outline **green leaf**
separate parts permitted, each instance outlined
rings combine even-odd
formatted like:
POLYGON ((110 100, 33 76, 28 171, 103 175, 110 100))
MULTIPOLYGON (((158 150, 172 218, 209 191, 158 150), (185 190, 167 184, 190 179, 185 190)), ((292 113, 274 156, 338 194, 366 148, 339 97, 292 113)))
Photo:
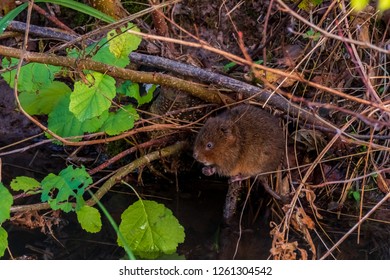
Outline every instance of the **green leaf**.
POLYGON ((134 124, 135 120, 138 120, 139 116, 138 114, 132 105, 129 105, 119 109, 118 111, 114 113, 110 113, 109 116, 106 121, 103 125, 101 129, 101 130, 105 132, 109 135, 115 135, 119 134, 124 131, 128 130, 134 127, 134 124))
POLYGON ((40 187, 40 183, 36 180, 33 178, 28 177, 24 176, 18 176, 12 180, 10 184, 11 188, 15 191, 23 191, 25 192, 36 189, 39 187, 40 187))
POLYGON ((138 83, 134 83, 130 81, 126 81, 118 88, 118 92, 122 93, 129 97, 133 98, 137 100, 138 106, 148 103, 153 99, 153 94, 155 90, 158 87, 155 85, 147 85, 148 87, 146 93, 141 95, 139 85, 138 83))
POLYGON ((140 31, 138 27, 131 23, 127 23, 129 24, 125 27, 121 27, 120 31, 114 30, 110 31, 107 35, 107 39, 109 43, 109 50, 113 53, 115 57, 128 59, 128 62, 130 62, 128 57, 132 51, 136 50, 141 42, 141 37, 133 34, 128 33, 127 30, 131 30, 139 32, 140 31))
POLYGON ((1 224, 6 220, 10 218, 10 210, 11 206, 13 203, 13 198, 11 194, 5 186, 0 182, 0 224, 1 224))
POLYGON ((76 211, 77 217, 78 220, 81 225, 82 228, 88 232, 92 233, 96 233, 100 231, 102 226, 101 217, 100 212, 95 208, 85 205, 80 209, 80 210, 76 211))
POLYGON ((6 28, 13 19, 17 16, 27 7, 28 3, 22 3, 21 5, 11 11, 2 18, 0 20, 0 35, 4 32, 6 28))
POLYGON ((79 121, 83 121, 100 115, 109 108, 111 104, 111 100, 115 97, 116 93, 115 83, 115 79, 107 75, 102 74, 97 72, 87 75, 86 78, 89 84, 85 84, 81 81, 75 83, 74 90, 71 96, 69 109, 76 117, 79 121))
POLYGON ((41 89, 38 90, 38 93, 30 92, 22 92, 19 96, 20 101, 22 106, 29 114, 34 115, 49 114, 56 106, 63 97, 71 92, 71 90, 64 82, 54 81, 50 84, 45 86, 41 89))
POLYGON ((8 246, 8 235, 4 228, 2 227, 0 227, 0 257, 2 257, 3 256, 5 251, 8 246))
MULTIPOLYGON (((50 3, 64 6, 86 14, 109 23, 116 22, 113 18, 106 14, 87 5, 71 0, 35 0, 35 3, 46 2, 50 3)), ((28 3, 22 3, 22 4, 10 12, 0 20, 0 35, 4 32, 9 23, 27 7, 28 3)))
POLYGON ((42 191, 41 198, 42 202, 48 202, 53 210, 61 209, 65 212, 69 212, 73 210, 79 210, 85 203, 83 196, 86 187, 92 183, 90 175, 86 172, 84 167, 74 169, 71 165, 56 175, 51 173, 42 180, 41 184, 43 189, 42 191), (71 204, 75 202, 76 203, 75 207, 71 204))
POLYGON ((99 48, 97 52, 92 58, 92 60, 119 67, 123 68, 129 64, 129 58, 127 57, 117 57, 110 51, 109 46, 109 45, 106 38, 103 38, 99 44, 99 48))
POLYGON ((384 10, 390 9, 390 0, 379 0, 378 3, 378 10, 382 11, 386 11, 384 10))
MULTIPOLYGON (((47 85, 51 84, 55 77, 55 74, 60 71, 61 67, 43 64, 37 63, 29 63, 22 66, 20 70, 20 74, 18 78, 18 92, 25 92, 38 93, 40 89, 47 85)), ((5 72, 1 74, 6 82, 8 83, 11 88, 14 88, 16 69, 5 72)), ((4 58, 2 62, 3 67, 12 67, 18 64, 19 60, 15 58, 11 58, 11 60, 4 58)))
POLYGON ((231 68, 235 67, 237 64, 236 62, 230 62, 228 63, 223 66, 223 70, 224 72, 228 72, 231 68))
MULTIPOLYGON (((156 258, 163 254, 171 254, 175 252, 178 244, 184 242, 184 230, 170 210, 163 205, 153 201, 139 200, 125 210, 122 215, 119 230, 135 254, 143 258, 151 259, 156 258)), ((118 245, 123 246, 122 242, 118 238, 118 245)))
MULTIPOLYGON (((86 132, 92 133, 97 131, 102 125, 108 117, 108 111, 104 112, 99 116, 85 121, 83 122, 79 121, 73 113, 69 111, 70 97, 70 93, 61 100, 49 115, 48 122, 48 128, 55 133, 63 137, 67 137, 83 135, 86 132)), ((82 139, 75 139, 72 141, 79 141, 82 139)))
POLYGON ((130 63, 128 58, 117 58, 114 54, 110 52, 108 43, 106 38, 102 38, 100 41, 87 47, 85 51, 81 52, 77 49, 72 49, 68 50, 68 56, 73 58, 88 57, 95 61, 123 68, 130 63))
POLYGON ((311 10, 312 10, 323 2, 323 0, 302 0, 298 6, 299 8, 308 12, 311 10))
POLYGON ((10 210, 11 206, 13 203, 13 198, 11 194, 5 186, 1 183, 0 184, 0 224, 1 224, 6 220, 10 218, 10 210))
POLYGON ((353 190, 352 195, 355 201, 359 202, 361 197, 360 196, 360 192, 356 191, 354 191, 353 190))
POLYGON ((358 11, 360 11, 364 9, 367 5, 369 2, 369 0, 351 0, 351 6, 358 11))

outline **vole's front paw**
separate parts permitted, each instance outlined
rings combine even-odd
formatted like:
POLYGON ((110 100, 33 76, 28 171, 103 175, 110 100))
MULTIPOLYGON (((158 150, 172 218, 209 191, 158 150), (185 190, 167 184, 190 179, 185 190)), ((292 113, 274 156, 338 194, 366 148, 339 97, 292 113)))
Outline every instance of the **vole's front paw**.
POLYGON ((206 166, 202 168, 202 172, 205 176, 209 176, 213 175, 216 171, 216 168, 211 166, 206 166))

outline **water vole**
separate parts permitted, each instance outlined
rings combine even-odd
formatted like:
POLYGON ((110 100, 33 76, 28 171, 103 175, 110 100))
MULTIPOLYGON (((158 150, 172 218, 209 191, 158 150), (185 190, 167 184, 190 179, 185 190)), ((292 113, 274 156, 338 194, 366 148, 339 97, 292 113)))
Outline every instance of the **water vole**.
POLYGON ((230 177, 231 181, 235 181, 254 176, 262 173, 276 171, 281 162, 284 155, 285 143, 285 139, 283 131, 279 124, 278 119, 264 110, 252 105, 239 105, 213 118, 209 118, 198 134, 195 142, 193 155, 196 160, 204 164, 203 173, 208 176, 216 173, 222 176, 230 177))

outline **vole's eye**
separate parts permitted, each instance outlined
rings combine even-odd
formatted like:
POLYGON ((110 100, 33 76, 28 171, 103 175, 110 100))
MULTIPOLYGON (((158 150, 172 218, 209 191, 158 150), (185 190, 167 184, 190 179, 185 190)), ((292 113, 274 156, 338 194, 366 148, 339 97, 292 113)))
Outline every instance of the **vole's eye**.
POLYGON ((214 144, 212 142, 208 142, 206 145, 206 149, 209 150, 213 148, 214 144))

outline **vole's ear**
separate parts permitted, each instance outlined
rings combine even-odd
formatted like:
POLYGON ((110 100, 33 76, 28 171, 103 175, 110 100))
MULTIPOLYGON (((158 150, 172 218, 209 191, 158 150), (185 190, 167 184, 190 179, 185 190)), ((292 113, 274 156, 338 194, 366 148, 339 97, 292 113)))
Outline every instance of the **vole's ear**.
POLYGON ((225 124, 221 124, 220 129, 223 134, 227 137, 231 136, 232 134, 232 125, 231 127, 230 123, 223 123, 225 124))
POLYGON ((219 126, 219 131, 220 129, 222 133, 227 136, 227 135, 232 134, 232 130, 230 126, 226 124, 221 124, 220 128, 219 126))

